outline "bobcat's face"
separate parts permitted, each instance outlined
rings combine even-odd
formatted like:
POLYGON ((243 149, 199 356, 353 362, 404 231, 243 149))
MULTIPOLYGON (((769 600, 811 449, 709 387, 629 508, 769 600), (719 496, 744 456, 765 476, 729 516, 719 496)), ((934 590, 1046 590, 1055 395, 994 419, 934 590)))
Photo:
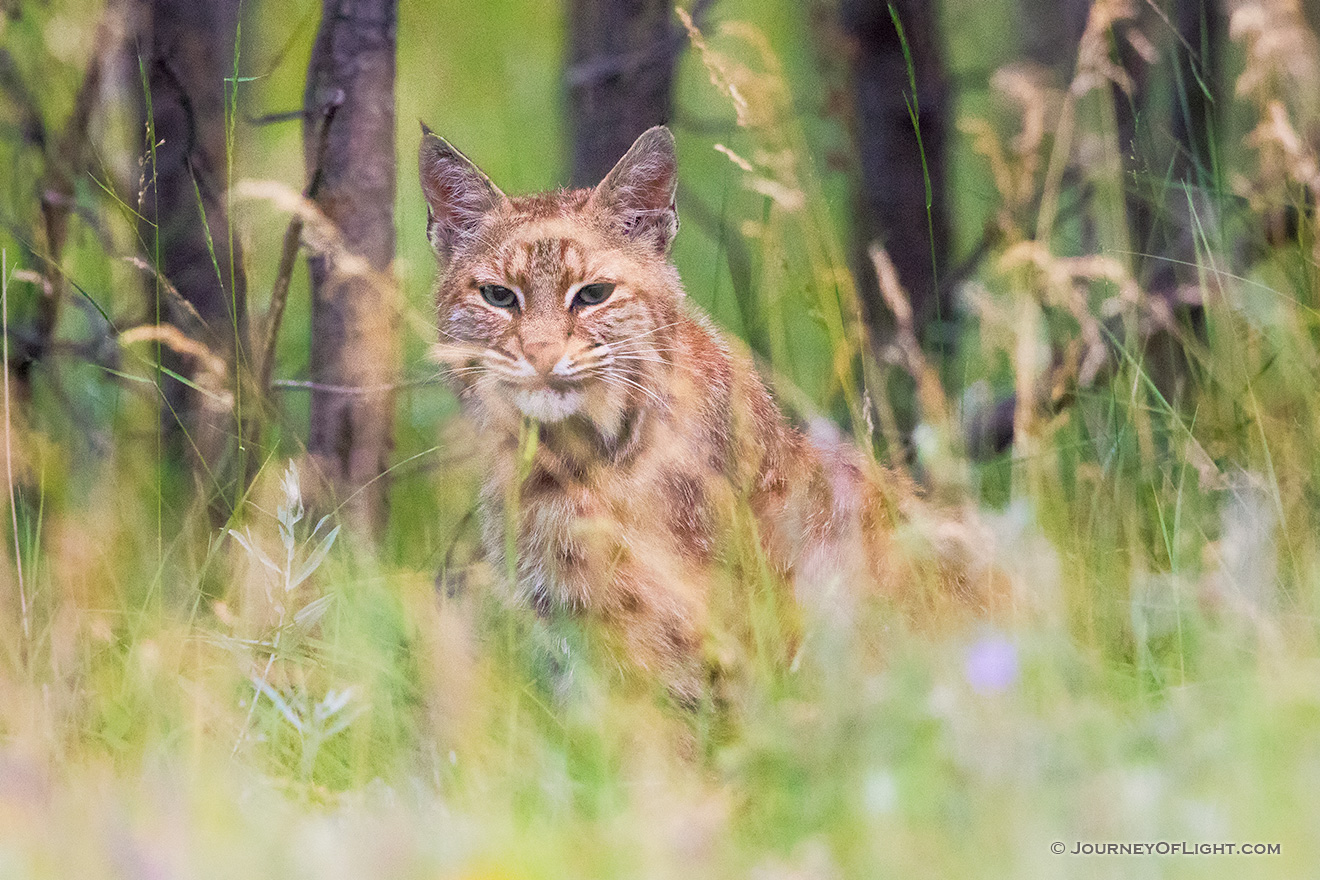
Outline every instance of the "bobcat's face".
POLYGON ((421 158, 422 180, 430 211, 429 235, 444 270, 439 289, 439 340, 436 350, 465 400, 488 414, 519 414, 548 424, 581 415, 610 435, 629 409, 663 404, 662 378, 668 365, 667 332, 677 318, 677 278, 664 257, 675 229, 672 138, 662 129, 646 133, 598 188, 509 199, 469 162, 435 135, 424 133, 421 158))
POLYGON ((511 202, 499 216, 490 218, 491 244, 481 243, 454 261, 442 285, 439 350, 462 389, 490 406, 513 406, 523 415, 545 422, 556 422, 586 410, 611 412, 638 394, 654 394, 655 374, 665 363, 665 330, 675 305, 648 287, 645 261, 609 245, 607 238, 571 214, 542 221, 516 210, 511 202))

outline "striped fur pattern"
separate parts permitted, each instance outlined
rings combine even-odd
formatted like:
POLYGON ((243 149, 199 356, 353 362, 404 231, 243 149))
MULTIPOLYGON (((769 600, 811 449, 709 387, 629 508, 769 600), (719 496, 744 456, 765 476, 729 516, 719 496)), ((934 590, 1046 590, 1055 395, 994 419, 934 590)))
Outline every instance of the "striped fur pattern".
POLYGON ((848 447, 822 448, 788 425, 745 354, 688 302, 667 251, 677 229, 675 144, 667 128, 648 130, 597 188, 508 198, 455 148, 424 131, 420 159, 422 184, 430 209, 429 233, 440 261, 438 358, 476 427, 488 462, 481 504, 487 548, 498 571, 515 570, 518 595, 542 612, 580 615, 599 625, 629 667, 657 676, 683 702, 701 694, 703 632, 713 590, 739 510, 751 511, 766 559, 803 595, 877 575, 891 532, 881 481, 864 476, 868 463, 848 447), (529 468, 519 469, 519 432, 535 421, 540 438, 529 468), (583 302, 584 285, 612 285, 600 303, 583 302), (512 304, 493 304, 482 290, 494 290, 512 304), (506 546, 516 547, 517 560, 505 560, 506 546))

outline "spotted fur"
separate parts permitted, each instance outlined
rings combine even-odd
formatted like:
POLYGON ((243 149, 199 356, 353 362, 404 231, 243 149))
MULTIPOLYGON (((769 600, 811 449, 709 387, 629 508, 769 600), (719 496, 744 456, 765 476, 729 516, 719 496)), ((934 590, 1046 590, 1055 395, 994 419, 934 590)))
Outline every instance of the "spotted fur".
POLYGON ((457 150, 427 131, 421 145, 421 179, 430 210, 429 233, 440 263, 438 359, 478 428, 488 460, 482 503, 487 549, 503 572, 507 518, 515 519, 517 594, 539 609, 587 616, 613 635, 631 664, 659 677, 682 700, 697 699, 701 677, 701 647, 711 593, 740 510, 751 511, 766 559, 807 598, 879 573, 890 532, 880 479, 868 478, 863 459, 844 447, 823 450, 786 422, 745 354, 690 304, 666 255, 677 228, 674 144, 667 128, 648 130, 597 188, 508 198, 457 150), (517 438, 526 419, 539 423, 539 443, 530 469, 520 481, 517 438), (615 285, 605 302, 587 307, 575 301, 573 290, 595 282, 615 285), (499 285, 516 293, 517 307, 500 308, 483 299, 482 286, 499 285))

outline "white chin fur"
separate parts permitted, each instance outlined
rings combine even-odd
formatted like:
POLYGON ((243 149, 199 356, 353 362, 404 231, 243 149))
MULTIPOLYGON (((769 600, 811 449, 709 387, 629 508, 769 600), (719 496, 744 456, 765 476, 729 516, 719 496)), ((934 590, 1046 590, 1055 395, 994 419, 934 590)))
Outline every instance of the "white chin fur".
POLYGON ((560 391, 550 389, 520 389, 513 394, 514 405, 525 415, 544 423, 553 423, 564 419, 577 412, 584 402, 584 394, 578 390, 560 391))

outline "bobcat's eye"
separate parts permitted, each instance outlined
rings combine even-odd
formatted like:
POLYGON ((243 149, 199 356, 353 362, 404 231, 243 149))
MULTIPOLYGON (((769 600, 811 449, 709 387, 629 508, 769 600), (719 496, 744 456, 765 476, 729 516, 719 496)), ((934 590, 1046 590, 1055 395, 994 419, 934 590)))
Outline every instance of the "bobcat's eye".
POLYGON ((513 308, 517 303, 517 297, 513 290, 504 286, 492 284, 479 286, 479 291, 486 302, 495 307, 505 309, 513 308))
POLYGON ((615 283, 600 282, 585 285, 578 289, 573 301, 574 306, 593 306, 602 303, 611 295, 615 288, 615 283))

